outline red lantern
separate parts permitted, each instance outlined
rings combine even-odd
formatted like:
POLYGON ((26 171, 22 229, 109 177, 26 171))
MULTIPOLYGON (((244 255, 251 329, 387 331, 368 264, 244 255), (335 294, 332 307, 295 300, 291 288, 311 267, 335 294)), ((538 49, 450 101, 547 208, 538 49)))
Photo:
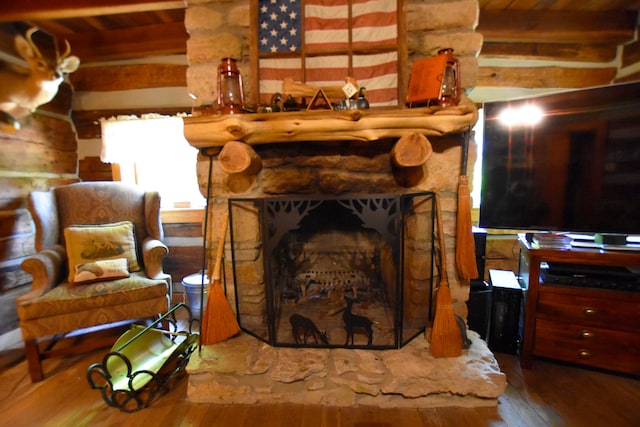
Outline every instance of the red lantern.
POLYGON ((217 82, 218 90, 218 108, 222 114, 241 114, 244 103, 244 99, 242 77, 237 67, 235 59, 231 58, 223 58, 218 68, 218 78, 217 82))

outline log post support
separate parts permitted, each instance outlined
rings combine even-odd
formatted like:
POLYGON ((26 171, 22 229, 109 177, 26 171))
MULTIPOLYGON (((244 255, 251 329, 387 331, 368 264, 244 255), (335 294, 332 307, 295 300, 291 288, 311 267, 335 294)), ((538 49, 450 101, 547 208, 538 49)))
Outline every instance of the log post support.
POLYGON ((432 146, 428 139, 423 135, 417 132, 411 132, 401 137, 392 148, 390 153, 392 162, 396 166, 404 168, 420 166, 427 162, 433 152, 432 146))
POLYGON ((227 173, 233 174, 256 175, 262 167, 262 162, 260 157, 251 146, 243 142, 237 141, 229 141, 224 146, 220 152, 218 158, 221 169, 227 173))

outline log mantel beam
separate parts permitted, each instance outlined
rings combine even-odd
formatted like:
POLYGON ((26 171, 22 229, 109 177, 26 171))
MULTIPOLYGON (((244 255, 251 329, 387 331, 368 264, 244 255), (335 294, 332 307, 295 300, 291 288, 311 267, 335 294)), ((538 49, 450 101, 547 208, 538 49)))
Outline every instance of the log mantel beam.
POLYGON ((184 135, 191 145, 199 149, 224 146, 228 141, 240 141, 250 145, 278 143, 346 141, 375 141, 388 138, 399 138, 411 132, 416 132, 426 136, 440 136, 464 132, 472 127, 476 122, 478 117, 476 105, 464 96, 459 106, 446 108, 434 107, 412 108, 386 108, 366 110, 334 111, 316 111, 248 114, 244 115, 211 115, 184 118, 184 135))

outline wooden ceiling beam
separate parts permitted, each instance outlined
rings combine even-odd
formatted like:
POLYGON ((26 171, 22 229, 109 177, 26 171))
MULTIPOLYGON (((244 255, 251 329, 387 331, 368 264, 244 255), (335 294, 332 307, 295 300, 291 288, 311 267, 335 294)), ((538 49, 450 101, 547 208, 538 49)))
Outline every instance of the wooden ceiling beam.
POLYGON ((71 46, 73 54, 79 57, 82 63, 87 63, 119 59, 172 54, 185 54, 188 35, 182 22, 134 27, 123 29, 94 32, 70 34, 66 37, 71 46))
POLYGON ((484 67, 480 66, 478 74, 477 87, 503 87, 536 88, 575 88, 608 85, 614 81, 617 71, 615 67, 599 68, 577 68, 551 67, 484 67))
POLYGON ((162 10, 187 8, 185 0, 55 0, 22 0, 20 1, 6 1, 0 2, 0 22, 7 22, 28 21, 40 19, 58 19, 82 17, 162 10))
POLYGON ((480 10, 479 24, 475 30, 482 34, 486 42, 557 43, 611 43, 618 44, 633 40, 637 22, 638 11, 545 11, 505 10, 480 10))
POLYGON ((501 58, 513 60, 537 60, 582 62, 605 63, 615 60, 617 53, 617 45, 562 43, 520 43, 488 42, 484 41, 480 54, 481 58, 501 58))

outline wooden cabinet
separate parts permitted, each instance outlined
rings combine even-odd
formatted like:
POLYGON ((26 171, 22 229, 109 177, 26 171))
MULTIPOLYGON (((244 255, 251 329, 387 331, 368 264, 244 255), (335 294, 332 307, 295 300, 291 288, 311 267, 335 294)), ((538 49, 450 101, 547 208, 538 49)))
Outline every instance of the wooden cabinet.
POLYGON ((521 364, 525 369, 530 367, 534 356, 544 357, 636 375, 640 375, 640 291, 603 289, 575 284, 559 284, 547 279, 541 280, 541 264, 554 262, 587 265, 639 267, 640 263, 640 253, 628 252, 608 252, 595 249, 575 249, 567 250, 545 249, 534 249, 521 237, 520 278, 528 285, 521 360, 521 364))

